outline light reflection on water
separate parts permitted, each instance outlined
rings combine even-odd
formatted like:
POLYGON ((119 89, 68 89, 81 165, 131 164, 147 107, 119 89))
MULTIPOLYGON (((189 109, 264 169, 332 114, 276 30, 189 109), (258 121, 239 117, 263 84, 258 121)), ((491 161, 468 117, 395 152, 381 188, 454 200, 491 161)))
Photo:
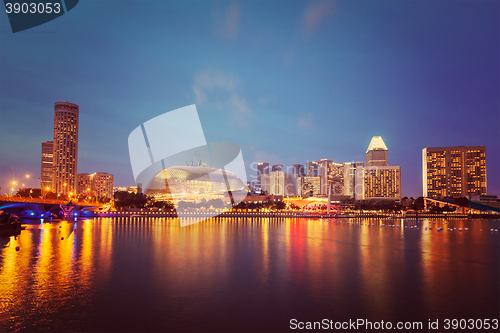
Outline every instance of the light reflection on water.
POLYGON ((181 228, 175 219, 151 218, 97 218, 85 220, 44 223, 30 222, 19 237, 0 238, 0 325, 8 331, 282 331, 289 330, 289 320, 319 321, 325 318, 340 321, 362 318, 374 321, 423 321, 439 319, 498 318, 500 309, 499 271, 500 267, 499 233, 490 232, 490 228, 499 228, 499 220, 449 220, 405 221, 401 220, 353 219, 309 220, 305 219, 225 218, 196 224, 181 228), (471 230, 459 232, 465 226, 471 230), (435 230, 442 225, 443 231, 435 230))

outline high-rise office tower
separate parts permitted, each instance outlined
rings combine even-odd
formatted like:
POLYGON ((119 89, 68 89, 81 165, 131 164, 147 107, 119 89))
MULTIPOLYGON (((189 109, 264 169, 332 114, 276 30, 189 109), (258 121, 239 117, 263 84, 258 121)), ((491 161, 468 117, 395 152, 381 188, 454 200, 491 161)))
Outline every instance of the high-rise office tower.
POLYGON ((53 154, 53 174, 52 189, 57 193, 70 195, 72 194, 76 195, 77 167, 78 139, 78 130, 79 106, 75 104, 67 102, 55 102, 54 125, 53 154))
POLYGON ((269 175, 269 194, 274 195, 279 195, 283 196, 285 193, 285 172, 283 171, 272 171, 269 175))
POLYGON ((352 198, 356 200, 362 200, 364 195, 364 172, 365 162, 351 162, 349 163, 344 163, 344 195, 352 198))
POLYGON ((283 164, 277 164, 272 166, 272 170, 271 170, 272 172, 277 171, 284 171, 283 164))
POLYGON ((366 166, 388 166, 388 150, 383 140, 380 136, 375 136, 372 138, 366 153, 366 166))
POLYGON ((314 161, 307 161, 306 164, 306 171, 307 177, 319 177, 319 166, 318 162, 314 161))
POLYGON ((53 168, 53 141, 48 141, 46 142, 42 142, 41 165, 41 180, 42 192, 52 190, 53 168))
POLYGON ((296 177, 304 177, 305 175, 305 170, 304 165, 300 164, 293 164, 293 175, 296 177))
POLYGON ((297 194, 303 197, 308 197, 315 196, 319 194, 320 194, 320 177, 309 177, 305 176, 307 177, 299 177, 298 180, 298 191, 300 192, 297 194))
POLYGON ((460 197, 476 195, 487 195, 486 166, 486 150, 485 146, 460 146, 458 147, 427 147, 422 150, 423 180, 423 196, 436 198, 443 197, 460 197))
POLYGON ((343 164, 333 162, 327 159, 323 159, 318 162, 321 167, 320 183, 322 195, 328 195, 328 192, 331 185, 332 195, 342 195, 344 191, 343 187, 344 185, 344 168, 343 164))
POLYGON ((401 166, 369 166, 364 168, 364 199, 401 199, 401 166))
POLYGON ((268 175, 269 173, 269 163, 267 162, 261 162, 263 163, 258 163, 257 168, 257 187, 261 189, 262 189, 262 175, 268 175))

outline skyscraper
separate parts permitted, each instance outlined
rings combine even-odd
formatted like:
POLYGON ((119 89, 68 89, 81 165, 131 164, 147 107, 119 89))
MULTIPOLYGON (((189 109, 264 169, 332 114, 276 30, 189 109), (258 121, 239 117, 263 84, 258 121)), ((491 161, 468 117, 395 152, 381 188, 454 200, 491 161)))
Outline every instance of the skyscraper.
POLYGON ((381 136, 375 136, 372 138, 366 153, 366 166, 388 166, 388 150, 381 136))
POLYGON ((312 161, 307 161, 306 164, 306 171, 307 177, 319 177, 319 166, 318 162, 312 161))
POLYGON ((364 195, 364 172, 365 162, 351 162, 349 163, 344 163, 344 195, 352 198, 356 200, 362 200, 364 195))
POLYGON ((370 166, 364 168, 364 199, 395 199, 397 200, 401 198, 401 166, 370 166))
POLYGON ((48 141, 46 142, 42 142, 41 163, 41 179, 42 193, 47 191, 47 188, 52 189, 53 169, 53 141, 48 141))
POLYGON ((56 193, 67 194, 76 194, 77 170, 78 136, 79 105, 67 102, 55 102, 54 125, 53 154, 53 173, 52 188, 56 193))
POLYGON ((305 172, 304 165, 300 164, 293 164, 293 175, 296 177, 303 177, 305 176, 305 172))
POLYGON ((284 171, 283 164, 277 164, 272 166, 272 170, 271 170, 272 172, 277 171, 284 171))
POLYGON ((423 197, 458 197, 487 194, 486 169, 486 150, 485 146, 460 146, 458 147, 427 147, 422 150, 423 180, 423 197))
POLYGON ((320 194, 320 177, 309 177, 305 176, 307 177, 299 177, 298 180, 298 191, 299 191, 298 195, 305 197, 315 196, 319 194, 320 194))
POLYGON ((321 188, 321 195, 327 195, 329 190, 329 186, 331 186, 332 194, 335 195, 342 195, 344 191, 343 187, 344 185, 344 168, 343 164, 336 163, 328 159, 323 159, 318 162, 321 166, 320 184, 321 188))
POLYGON ((263 163, 258 163, 257 170, 257 187, 261 189, 262 189, 262 175, 268 175, 269 173, 269 163, 267 162, 261 162, 263 163))

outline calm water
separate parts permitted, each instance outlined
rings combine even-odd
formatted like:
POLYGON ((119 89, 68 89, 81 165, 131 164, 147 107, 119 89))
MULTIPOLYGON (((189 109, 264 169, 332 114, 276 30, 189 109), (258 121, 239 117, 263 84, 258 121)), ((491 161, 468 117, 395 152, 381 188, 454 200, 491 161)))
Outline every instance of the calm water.
POLYGON ((132 331, 136 332, 179 331, 290 331, 290 320, 306 321, 364 319, 381 322, 420 321, 426 326, 429 320, 440 319, 441 332, 443 319, 491 319, 500 317, 500 232, 490 232, 490 228, 500 228, 500 220, 451 220, 446 224, 441 220, 408 221, 394 220, 334 220, 324 221, 301 219, 272 220, 266 219, 226 219, 200 223, 182 228, 175 219, 97 218, 96 219, 47 223, 31 222, 17 238, 0 238, 0 331, 132 331), (381 223, 390 224, 417 225, 420 229, 381 227, 381 223), (469 231, 458 232, 458 227, 470 227, 469 231), (435 226, 444 226, 444 231, 437 231, 435 226), (430 224, 433 230, 424 230, 430 224))

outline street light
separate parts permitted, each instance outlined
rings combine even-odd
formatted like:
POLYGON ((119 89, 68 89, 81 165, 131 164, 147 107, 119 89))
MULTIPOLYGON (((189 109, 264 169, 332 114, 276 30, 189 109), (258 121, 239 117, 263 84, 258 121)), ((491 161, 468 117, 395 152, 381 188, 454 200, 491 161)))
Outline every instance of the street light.
POLYGON ((13 180, 12 185, 9 189, 9 197, 12 197, 13 191, 14 190, 16 185, 18 184, 16 183, 18 182, 14 181, 13 180))
POLYGON ((41 192, 41 197, 43 200, 43 188, 39 180, 33 177, 28 174, 27 176, 26 174, 26 178, 31 178, 35 180, 39 184, 41 192))

